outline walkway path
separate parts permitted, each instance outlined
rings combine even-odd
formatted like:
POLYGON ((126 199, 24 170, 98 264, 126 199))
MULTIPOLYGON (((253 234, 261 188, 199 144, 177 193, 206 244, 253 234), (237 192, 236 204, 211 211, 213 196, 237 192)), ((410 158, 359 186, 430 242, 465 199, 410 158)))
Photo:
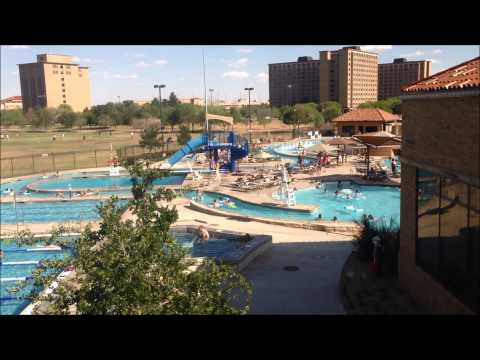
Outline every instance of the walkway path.
POLYGON ((250 263, 243 271, 244 275, 251 281, 253 288, 253 295, 252 314, 341 314, 345 313, 342 305, 340 287, 340 279, 343 266, 348 256, 351 252, 351 236, 278 226, 255 222, 241 222, 196 212, 182 206, 177 206, 181 220, 178 224, 194 224, 198 225, 202 223, 210 227, 220 228, 229 230, 272 235, 273 247, 250 263), (299 267, 297 271, 288 271, 284 269, 287 265, 299 267))

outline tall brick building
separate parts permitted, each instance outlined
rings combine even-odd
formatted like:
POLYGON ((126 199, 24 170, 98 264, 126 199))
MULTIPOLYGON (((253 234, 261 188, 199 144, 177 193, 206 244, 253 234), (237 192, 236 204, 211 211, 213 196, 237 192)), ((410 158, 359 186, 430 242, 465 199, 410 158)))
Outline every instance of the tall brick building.
POLYGON ((431 74, 431 61, 427 61, 423 60, 419 61, 408 61, 404 58, 397 58, 391 63, 378 64, 378 99, 383 100, 392 97, 396 97, 400 96, 402 87, 430 76, 431 74))
POLYGON ((310 57, 299 57, 297 62, 293 62, 269 64, 269 90, 270 104, 277 107, 287 105, 292 105, 297 103, 320 102, 320 91, 319 60, 314 60, 310 57))
POLYGON ((370 101, 377 101, 378 97, 378 55, 374 53, 363 51, 357 46, 352 46, 333 51, 320 51, 320 101, 336 101, 340 103, 344 109, 355 109, 359 104, 370 101))
POLYGON ((73 57, 65 55, 42 54, 37 56, 37 62, 24 64, 19 64, 20 81, 23 106, 23 110, 27 111, 32 108, 43 107, 57 107, 62 104, 67 104, 71 106, 74 111, 80 112, 91 106, 89 71, 88 67, 84 67, 73 63, 73 57))
POLYGON ((402 284, 417 300, 432 309, 435 313, 452 314, 467 314, 480 312, 480 106, 480 56, 405 87, 402 92, 403 132, 401 156, 402 165, 401 228, 399 262, 399 277, 402 284))

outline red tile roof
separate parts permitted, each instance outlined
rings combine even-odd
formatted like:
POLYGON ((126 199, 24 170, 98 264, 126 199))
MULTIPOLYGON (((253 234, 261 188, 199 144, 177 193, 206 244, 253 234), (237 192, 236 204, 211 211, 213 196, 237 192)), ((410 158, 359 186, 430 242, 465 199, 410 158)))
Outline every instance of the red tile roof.
POLYGON ((367 108, 365 109, 357 109, 343 114, 332 120, 334 122, 389 122, 399 121, 401 118, 397 115, 389 113, 381 109, 375 108, 367 108))
POLYGON ((455 90, 467 88, 478 88, 480 85, 480 57, 478 57, 460 64, 421 80, 406 86, 402 88, 402 92, 412 93, 413 92, 420 92, 444 90, 455 90))
POLYGON ((13 97, 9 97, 5 99, 0 100, 1 103, 12 102, 22 102, 22 97, 20 96, 11 96, 13 97))

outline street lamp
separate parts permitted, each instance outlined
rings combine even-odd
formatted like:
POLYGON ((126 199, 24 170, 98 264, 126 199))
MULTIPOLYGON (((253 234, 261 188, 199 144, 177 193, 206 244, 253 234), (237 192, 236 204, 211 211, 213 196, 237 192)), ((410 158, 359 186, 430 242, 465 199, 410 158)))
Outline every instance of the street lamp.
POLYGON ((160 130, 162 134, 162 151, 163 149, 163 138, 162 121, 162 102, 161 93, 161 89, 166 87, 167 86, 163 84, 161 85, 155 84, 154 87, 159 89, 159 93, 160 111, 160 130))
POLYGON ((209 89, 210 95, 210 105, 213 106, 213 100, 212 98, 214 89, 209 89))
POLYGON ((252 144, 252 128, 251 111, 250 96, 250 92, 254 90, 254 88, 252 87, 250 88, 245 88, 244 90, 248 91, 248 107, 249 119, 250 137, 250 144, 252 144))

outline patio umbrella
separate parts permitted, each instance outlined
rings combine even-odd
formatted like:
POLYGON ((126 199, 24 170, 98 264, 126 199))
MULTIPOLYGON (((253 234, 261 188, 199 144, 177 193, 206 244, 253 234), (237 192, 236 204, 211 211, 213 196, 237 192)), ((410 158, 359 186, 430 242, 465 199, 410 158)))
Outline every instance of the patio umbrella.
POLYGON ((343 152, 347 151, 346 150, 346 146, 349 145, 355 145, 359 142, 352 139, 351 139, 343 137, 335 137, 337 138, 329 139, 325 140, 325 143, 331 145, 336 145, 338 150, 337 151, 337 164, 339 160, 339 154, 340 150, 339 148, 341 144, 343 147, 343 152))

